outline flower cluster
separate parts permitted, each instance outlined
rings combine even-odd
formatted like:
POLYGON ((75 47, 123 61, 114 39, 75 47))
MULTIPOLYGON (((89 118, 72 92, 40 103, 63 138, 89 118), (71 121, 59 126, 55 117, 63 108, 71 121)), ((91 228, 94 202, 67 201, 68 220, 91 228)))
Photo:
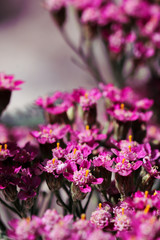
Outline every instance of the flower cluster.
POLYGON ((71 5, 78 11, 80 12, 80 19, 82 24, 88 24, 95 27, 99 26, 103 37, 107 42, 108 47, 110 51, 116 54, 126 51, 130 53, 136 59, 140 59, 151 58, 156 52, 160 47, 160 33, 159 22, 160 18, 159 14, 160 8, 159 3, 156 1, 151 2, 147 0, 134 0, 134 4, 132 0, 124 0, 116 2, 112 0, 108 1, 96 0, 87 0, 83 1, 79 0, 65 0, 61 1, 57 0, 45 0, 46 7, 51 11, 56 12, 71 5))
POLYGON ((72 240, 76 239, 77 240, 82 240, 86 239, 86 237, 90 240, 95 240, 93 239, 102 240, 100 239, 109 240, 114 240, 115 238, 109 233, 105 233, 102 231, 98 229, 87 220, 85 218, 85 214, 81 214, 81 219, 74 222, 73 221, 73 215, 67 215, 64 217, 58 214, 56 210, 47 210, 44 214, 42 218, 37 217, 32 215, 32 219, 28 218, 20 220, 15 220, 15 219, 10 222, 10 225, 13 229, 8 231, 8 237, 15 239, 23 240, 28 239, 36 239, 39 237, 43 237, 43 239, 53 240, 52 239, 62 240, 66 239, 67 240, 71 239, 72 240))
POLYGON ((13 220, 9 223, 12 228, 8 232, 9 238, 22 240, 42 238, 47 239, 73 239, 82 240, 87 238, 92 239, 133 239, 157 239, 159 226, 160 196, 159 190, 153 191, 153 187, 157 185, 156 181, 160 178, 160 150, 159 139, 156 134, 160 129, 151 120, 153 100, 141 97, 128 87, 120 89, 111 84, 100 84, 98 88, 87 90, 83 88, 75 89, 70 93, 60 92, 53 94, 52 97, 40 98, 35 102, 44 110, 45 124, 39 125, 39 129, 20 129, 14 128, 10 130, 1 124, 0 165, 0 188, 2 192, 2 202, 6 201, 13 205, 12 210, 22 218, 21 220, 13 220), (85 220, 85 214, 89 203, 96 201, 93 192, 97 194, 98 200, 102 202, 94 212, 90 213, 90 220, 85 220), (56 211, 49 209, 55 198, 57 204, 64 209, 65 217, 60 216, 56 211), (97 111, 99 102, 103 103, 103 116, 97 111), (146 227, 150 222, 154 229, 149 228, 146 234, 146 227), (45 196, 49 191, 51 199, 45 200, 45 196), (151 135, 150 127, 157 129, 151 135), (30 137, 27 135, 30 130, 30 137))

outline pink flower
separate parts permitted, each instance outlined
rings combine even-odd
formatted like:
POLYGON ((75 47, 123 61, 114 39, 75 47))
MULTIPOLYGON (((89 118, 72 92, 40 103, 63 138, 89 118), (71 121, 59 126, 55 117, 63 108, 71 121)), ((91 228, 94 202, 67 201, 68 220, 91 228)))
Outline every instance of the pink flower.
POLYGON ((80 165, 80 169, 79 171, 76 164, 72 162, 68 164, 67 168, 67 172, 64 173, 64 177, 68 179, 68 180, 72 182, 77 186, 78 186, 81 192, 86 193, 91 192, 91 184, 100 184, 103 182, 103 178, 98 178, 96 179, 92 174, 90 170, 91 163, 87 161, 82 161, 84 162, 80 165))
POLYGON ((40 144, 50 143, 54 143, 58 141, 60 139, 64 138, 69 131, 71 130, 70 125, 66 125, 54 124, 53 125, 49 124, 47 125, 40 125, 40 131, 33 131, 31 132, 32 136, 33 136, 37 139, 40 144))
POLYGON ((65 6, 65 2, 67 1, 63 0, 45 0, 44 7, 45 5, 45 9, 46 8, 50 11, 54 10, 55 11, 59 10, 63 7, 65 6))
POLYGON ((137 112, 136 110, 132 110, 124 109, 124 104, 122 108, 122 105, 115 105, 115 106, 109 109, 107 109, 107 113, 117 120, 117 121, 124 122, 129 122, 136 121, 138 118, 139 117, 137 112))
POLYGON ((80 97, 80 104, 82 107, 84 111, 88 110, 95 105, 96 105, 101 96, 101 92, 97 89, 96 88, 94 89, 89 90, 91 91, 86 91, 84 95, 80 97))
POLYGON ((37 99, 35 103, 39 106, 41 107, 49 113, 55 115, 60 114, 65 112, 72 106, 71 95, 67 93, 57 92, 50 97, 40 98, 37 99))
POLYGON ((0 90, 3 90, 4 89, 12 91, 13 90, 20 90, 19 85, 22 85, 20 84, 25 83, 21 80, 16 80, 15 82, 14 77, 14 75, 7 75, 1 72, 0 75, 0 90))

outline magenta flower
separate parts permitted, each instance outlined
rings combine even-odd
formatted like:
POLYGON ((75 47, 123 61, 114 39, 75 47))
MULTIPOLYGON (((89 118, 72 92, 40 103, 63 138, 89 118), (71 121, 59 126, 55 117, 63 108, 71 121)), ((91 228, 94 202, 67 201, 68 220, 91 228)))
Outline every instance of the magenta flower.
POLYGON ((67 163, 63 163, 62 161, 55 158, 54 158, 50 160, 45 160, 42 164, 43 168, 42 166, 43 171, 47 172, 48 173, 52 173, 55 177, 55 178, 59 177, 60 174, 64 173, 67 167, 67 163))
POLYGON ((91 163, 87 161, 83 161, 83 162, 80 166, 80 170, 78 170, 77 165, 73 163, 74 162, 68 164, 67 168, 67 172, 64 173, 64 177, 75 184, 77 186, 78 186, 81 192, 86 193, 91 192, 91 188, 90 185, 93 184, 100 184, 103 182, 103 178, 98 178, 96 179, 92 174, 89 169, 91 165, 91 163))
MULTIPOLYGON (((119 157, 124 158, 131 161, 135 161, 141 159, 147 155, 147 152, 144 145, 143 144, 139 144, 135 141, 121 140, 117 145, 118 148, 120 148, 120 151, 116 150, 118 149, 112 149, 114 148, 111 149, 114 154, 119 157)), ((132 137, 131 135, 130 137, 132 137)))
POLYGON ((35 103, 37 105, 41 107, 49 113, 54 115, 61 114, 67 111, 72 105, 71 96, 67 93, 57 92, 50 97, 42 98, 38 98, 35 103))
POLYGON ((135 107, 140 110, 147 110, 152 107, 153 103, 153 100, 147 99, 149 98, 145 98, 140 100, 139 100, 135 102, 135 107))
POLYGON ((70 145, 69 143, 66 149, 66 153, 64 157, 66 160, 66 161, 70 162, 72 161, 80 165, 84 160, 87 160, 87 157, 91 154, 92 150, 88 145, 84 144, 80 145, 82 144, 74 144, 70 143, 70 145))
POLYGON ((23 80, 18 80, 14 81, 14 75, 5 75, 4 73, 0 73, 0 89, 1 91, 5 89, 6 90, 11 90, 9 91, 16 90, 20 90, 19 85, 20 85, 25 82, 21 81, 23 80))
POLYGON ((19 149, 16 144, 9 142, 7 143, 0 144, 0 161, 3 161, 10 157, 11 157, 15 156, 19 149))
POLYGON ((142 161, 131 162, 127 159, 119 157, 118 156, 115 160, 116 166, 115 164, 114 169, 112 169, 113 172, 117 172, 119 175, 123 176, 127 176, 131 174, 133 170, 134 171, 138 169, 138 168, 142 166, 143 162, 142 164, 142 161))
POLYGON ((28 218, 18 219, 14 219, 9 222, 9 225, 13 228, 9 230, 8 231, 8 237, 15 240, 34 240, 38 238, 38 236, 40 236, 41 223, 41 219, 35 216, 33 216, 32 219, 28 218))
POLYGON ((86 90, 83 88, 77 88, 79 89, 74 89, 71 94, 71 96, 73 104, 76 102, 77 103, 81 102, 80 101, 80 97, 85 95, 86 90))
POLYGON ((132 122, 136 121, 139 117, 139 116, 136 110, 129 110, 124 108, 124 104, 120 104, 122 105, 116 105, 113 107, 109 109, 107 109, 107 113, 117 120, 117 121, 122 122, 132 122))
POLYGON ((18 184, 20 180, 18 176, 17 175, 17 174, 19 170, 14 167, 8 166, 9 167, 4 167, 1 169, 0 170, 0 189, 4 189, 10 185, 16 185, 14 186, 18 185, 18 184))
POLYGON ((32 197, 36 196, 36 190, 39 186, 41 182, 41 181, 40 177, 36 176, 31 176, 33 177, 27 176, 23 176, 21 177, 21 181, 18 185, 20 189, 20 192, 18 194, 18 198, 22 200, 25 200, 29 198, 34 198, 32 197))
POLYGON ((57 0, 59 1, 55 0, 45 0, 45 4, 43 5, 50 11, 54 11, 52 10, 56 11, 59 10, 63 7, 65 6, 65 0, 57 0))
POLYGON ((110 84, 104 85, 105 84, 100 84, 100 88, 102 89, 102 93, 104 97, 110 99, 111 102, 118 103, 123 103, 129 100, 133 94, 133 92, 131 88, 127 87, 126 87, 121 90, 113 85, 114 84, 110 84))
POLYGON ((104 232, 97 229, 98 230, 92 231, 89 235, 88 240, 105 240, 103 239, 108 240, 115 240, 115 237, 109 233, 108 232, 104 232))
POLYGON ((95 105, 96 105, 98 100, 99 100, 101 96, 101 92, 97 89, 96 88, 94 89, 89 90, 91 91, 86 91, 83 96, 80 97, 80 104, 85 112, 86 111, 87 111, 95 105))
POLYGON ((124 34, 123 36, 123 32, 122 30, 118 30, 114 32, 115 33, 110 34, 109 38, 108 36, 109 50, 117 54, 121 52, 123 49, 125 41, 124 34))
POLYGON ((94 167, 99 167, 101 166, 107 169, 108 170, 110 170, 113 164, 114 160, 115 159, 111 159, 111 154, 112 156, 111 152, 101 152, 98 156, 93 158, 93 163, 94 167))
POLYGON ((38 154, 38 148, 34 146, 30 145, 29 141, 23 148, 21 148, 17 149, 16 154, 13 159, 13 161, 20 162, 18 163, 22 164, 33 161, 37 156, 38 154))
POLYGON ((145 169, 150 175, 151 176, 155 178, 160 179, 160 173, 157 169, 159 168, 156 166, 152 166, 152 165, 148 158, 146 156, 143 160, 143 166, 145 169))
POLYGON ((107 204, 106 203, 104 207, 103 207, 101 203, 100 202, 99 206, 96 211, 92 212, 90 219, 90 222, 94 225, 99 229, 103 229, 109 225, 111 217, 111 207, 107 204))
POLYGON ((134 2, 131 0, 124 0, 122 1, 123 5, 123 8, 126 14, 132 17, 139 18, 139 16, 142 18, 146 18, 149 14, 149 6, 147 2, 146 1, 142 1, 136 0, 134 2))
POLYGON ((44 125, 40 125, 40 131, 33 131, 31 132, 32 136, 33 136, 37 139, 40 144, 50 143, 54 143, 61 139, 65 137, 66 135, 71 129, 69 125, 65 125, 55 124, 51 125, 51 124, 46 125, 48 126, 44 125))
POLYGON ((84 130, 80 132, 77 131, 77 135, 79 142, 79 143, 83 144, 81 143, 87 143, 87 145, 94 149, 95 148, 98 146, 98 142, 105 139, 106 138, 106 134, 103 134, 99 133, 99 129, 89 129, 89 126, 87 125, 85 130, 84 130))

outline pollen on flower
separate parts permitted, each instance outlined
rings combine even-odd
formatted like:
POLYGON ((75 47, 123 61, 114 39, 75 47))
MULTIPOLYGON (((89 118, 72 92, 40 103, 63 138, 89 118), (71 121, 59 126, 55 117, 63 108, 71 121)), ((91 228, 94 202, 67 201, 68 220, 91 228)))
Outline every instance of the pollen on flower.
POLYGON ((103 208, 102 207, 102 203, 99 203, 99 209, 103 208))
POLYGON ((86 172, 85 176, 87 177, 89 173, 89 170, 86 170, 86 172))
POLYGON ((2 145, 0 145, 0 153, 2 150, 2 145))
POLYGON ((124 215, 124 210, 126 209, 122 208, 122 215, 124 215))
POLYGON ((53 131, 51 128, 49 131, 50 135, 53 131))
POLYGON ((130 153, 131 151, 131 145, 128 146, 130 153))
POLYGON ((144 213, 147 214, 148 213, 150 209, 150 205, 148 204, 144 210, 144 213))
POLYGON ((7 150, 7 144, 4 144, 4 149, 7 150))
POLYGON ((85 220, 86 218, 86 214, 82 213, 84 214, 81 214, 81 220, 85 220))
POLYGON ((55 158, 53 158, 52 161, 53 165, 55 162, 55 158))
POLYGON ((122 164, 124 164, 125 160, 125 158, 122 159, 122 164))
POLYGON ((125 104, 121 103, 120 108, 122 110, 124 110, 124 105, 125 104))
POLYGON ((59 141, 58 143, 57 141, 57 149, 59 149, 60 145, 59 141))
POLYGON ((154 195, 153 193, 154 196, 157 195, 157 191, 155 189, 154 195))
POLYGON ((89 125, 86 125, 86 130, 89 130, 89 125))
POLYGON ((31 220, 30 216, 29 218, 28 216, 26 219, 27 224, 29 224, 31 220))
POLYGON ((132 135, 129 135, 129 142, 132 142, 132 135))
POLYGON ((86 100, 88 97, 88 93, 86 91, 85 96, 86 100))
POLYGON ((148 196, 148 191, 145 191, 145 198, 149 197, 148 196))
POLYGON ((74 154, 76 154, 77 149, 75 147, 73 153, 74 154))

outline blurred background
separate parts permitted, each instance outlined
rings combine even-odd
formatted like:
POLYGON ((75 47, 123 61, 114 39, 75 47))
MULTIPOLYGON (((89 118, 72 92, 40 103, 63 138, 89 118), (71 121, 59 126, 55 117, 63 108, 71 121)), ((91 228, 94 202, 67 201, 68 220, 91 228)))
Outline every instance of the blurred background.
MULTIPOLYGON (((11 113, 18 109, 24 109, 28 104, 32 104, 37 97, 42 96, 57 90, 71 90, 76 87, 83 86, 88 88, 92 87, 96 84, 86 71, 85 72, 79 68, 71 61, 71 57, 73 57, 73 53, 63 40, 48 11, 45 10, 42 5, 42 1, 38 0, 1 0, 0 15, 0 71, 9 74, 14 74, 16 81, 20 79, 26 81, 22 86, 22 90, 13 92, 12 98, 6 112, 11 113)), ((71 18, 67 26, 72 32, 72 37, 76 42, 78 39, 78 27, 73 19, 71 18)), ((101 58, 102 66, 105 70, 105 64, 101 58)))

